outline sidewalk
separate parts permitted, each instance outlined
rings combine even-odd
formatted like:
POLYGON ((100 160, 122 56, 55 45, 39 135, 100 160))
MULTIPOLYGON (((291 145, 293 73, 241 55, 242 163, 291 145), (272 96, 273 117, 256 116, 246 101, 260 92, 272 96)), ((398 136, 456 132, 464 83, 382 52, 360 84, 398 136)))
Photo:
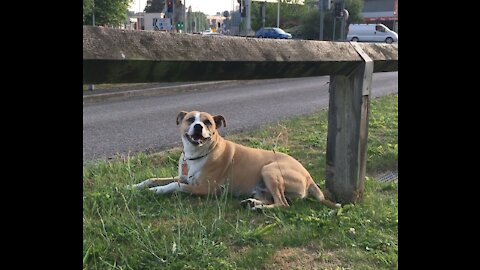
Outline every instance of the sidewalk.
POLYGON ((136 97, 145 97, 171 93, 178 92, 185 92, 209 88, 214 88, 240 85, 247 85, 264 83, 268 83, 284 79, 265 79, 261 80, 226 80, 222 81, 192 82, 180 82, 158 83, 142 83, 130 84, 106 85, 102 88, 103 85, 94 85, 94 91, 84 90, 83 93, 83 104, 88 104, 107 101, 112 101, 125 100, 136 97))
POLYGON ((161 83, 148 83, 128 84, 110 85, 106 86, 100 85, 94 85, 94 91, 83 90, 83 103, 86 104, 106 101, 123 100, 135 97, 144 97, 165 94, 179 91, 184 92, 189 91, 211 87, 209 88, 232 85, 237 85, 240 81, 232 80, 225 81, 203 82, 183 82, 161 83))

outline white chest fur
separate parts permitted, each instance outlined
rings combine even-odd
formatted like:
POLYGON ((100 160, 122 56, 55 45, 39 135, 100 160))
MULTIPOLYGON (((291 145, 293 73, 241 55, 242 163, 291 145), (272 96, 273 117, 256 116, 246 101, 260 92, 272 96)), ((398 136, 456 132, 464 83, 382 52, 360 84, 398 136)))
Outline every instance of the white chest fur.
POLYGON ((186 160, 187 164, 188 172, 187 182, 190 184, 194 184, 200 175, 201 172, 204 165, 205 165, 207 158, 208 157, 203 157, 203 158, 195 160, 186 160))
POLYGON ((189 159, 184 160, 184 153, 182 153, 179 160, 178 173, 179 176, 184 176, 189 185, 195 183, 199 176, 204 165, 205 165, 207 158, 207 156, 204 157, 199 159, 193 160, 187 160, 189 159), (186 169, 182 168, 184 163, 186 163, 186 169))

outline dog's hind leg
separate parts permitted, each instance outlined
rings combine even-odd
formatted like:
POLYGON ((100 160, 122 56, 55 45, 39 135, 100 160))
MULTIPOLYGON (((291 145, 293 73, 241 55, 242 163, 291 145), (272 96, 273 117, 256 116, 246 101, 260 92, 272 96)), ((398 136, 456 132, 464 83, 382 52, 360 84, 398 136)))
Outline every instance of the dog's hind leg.
POLYGON ((253 194, 253 198, 250 198, 240 201, 240 205, 244 207, 247 207, 253 210, 261 208, 265 205, 271 205, 272 203, 272 197, 270 193, 262 192, 256 192, 253 194))
POLYGON ((261 173, 263 181, 269 193, 273 199, 273 203, 270 202, 261 197, 258 199, 249 199, 245 200, 248 204, 253 204, 252 210, 273 208, 279 206, 288 207, 289 205, 286 198, 284 193, 285 191, 284 179, 277 163, 275 162, 270 164, 263 167, 261 173))

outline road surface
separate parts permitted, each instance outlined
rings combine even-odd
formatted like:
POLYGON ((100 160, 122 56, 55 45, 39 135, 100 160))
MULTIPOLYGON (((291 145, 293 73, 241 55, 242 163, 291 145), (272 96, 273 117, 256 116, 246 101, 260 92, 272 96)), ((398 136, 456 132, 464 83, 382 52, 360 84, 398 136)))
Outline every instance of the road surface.
MULTIPOLYGON (((145 98, 137 98, 129 100, 88 104, 83 105, 83 162, 101 159, 107 159, 117 155, 134 154, 141 151, 150 153, 174 147, 181 146, 180 134, 176 125, 176 117, 179 111, 183 110, 188 111, 195 110, 204 111, 214 114, 221 114, 225 116, 227 124, 226 128, 222 127, 221 134, 225 135, 254 128, 267 123, 274 123, 281 119, 311 113, 328 107, 328 86, 329 76, 315 77, 261 81, 257 84, 242 84, 218 88, 168 94, 145 98)), ((398 92, 398 72, 373 73, 372 97, 375 97, 398 92)))

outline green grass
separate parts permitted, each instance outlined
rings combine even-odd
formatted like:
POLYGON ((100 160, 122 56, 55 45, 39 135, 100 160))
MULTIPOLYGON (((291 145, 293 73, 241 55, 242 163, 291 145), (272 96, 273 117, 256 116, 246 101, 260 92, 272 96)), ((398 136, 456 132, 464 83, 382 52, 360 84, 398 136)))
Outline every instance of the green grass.
MULTIPOLYGON (((391 95, 372 100, 369 127, 367 177, 363 202, 355 205, 345 205, 341 210, 330 210, 313 199, 292 202, 290 208, 272 209, 257 213, 241 208, 238 203, 239 199, 226 194, 218 196, 199 197, 181 193, 159 196, 143 191, 125 189, 126 185, 140 182, 149 177, 171 176, 176 174, 176 165, 181 149, 176 149, 149 156, 143 154, 119 160, 84 165, 83 177, 83 256, 84 269, 398 269, 398 182, 381 183, 373 179, 378 173, 397 169, 397 129, 398 95, 391 95)), ((257 148, 272 149, 288 153, 296 158, 310 171, 312 177, 324 188, 325 155, 327 123, 326 110, 311 115, 289 119, 261 129, 228 137, 228 139, 257 148)))

